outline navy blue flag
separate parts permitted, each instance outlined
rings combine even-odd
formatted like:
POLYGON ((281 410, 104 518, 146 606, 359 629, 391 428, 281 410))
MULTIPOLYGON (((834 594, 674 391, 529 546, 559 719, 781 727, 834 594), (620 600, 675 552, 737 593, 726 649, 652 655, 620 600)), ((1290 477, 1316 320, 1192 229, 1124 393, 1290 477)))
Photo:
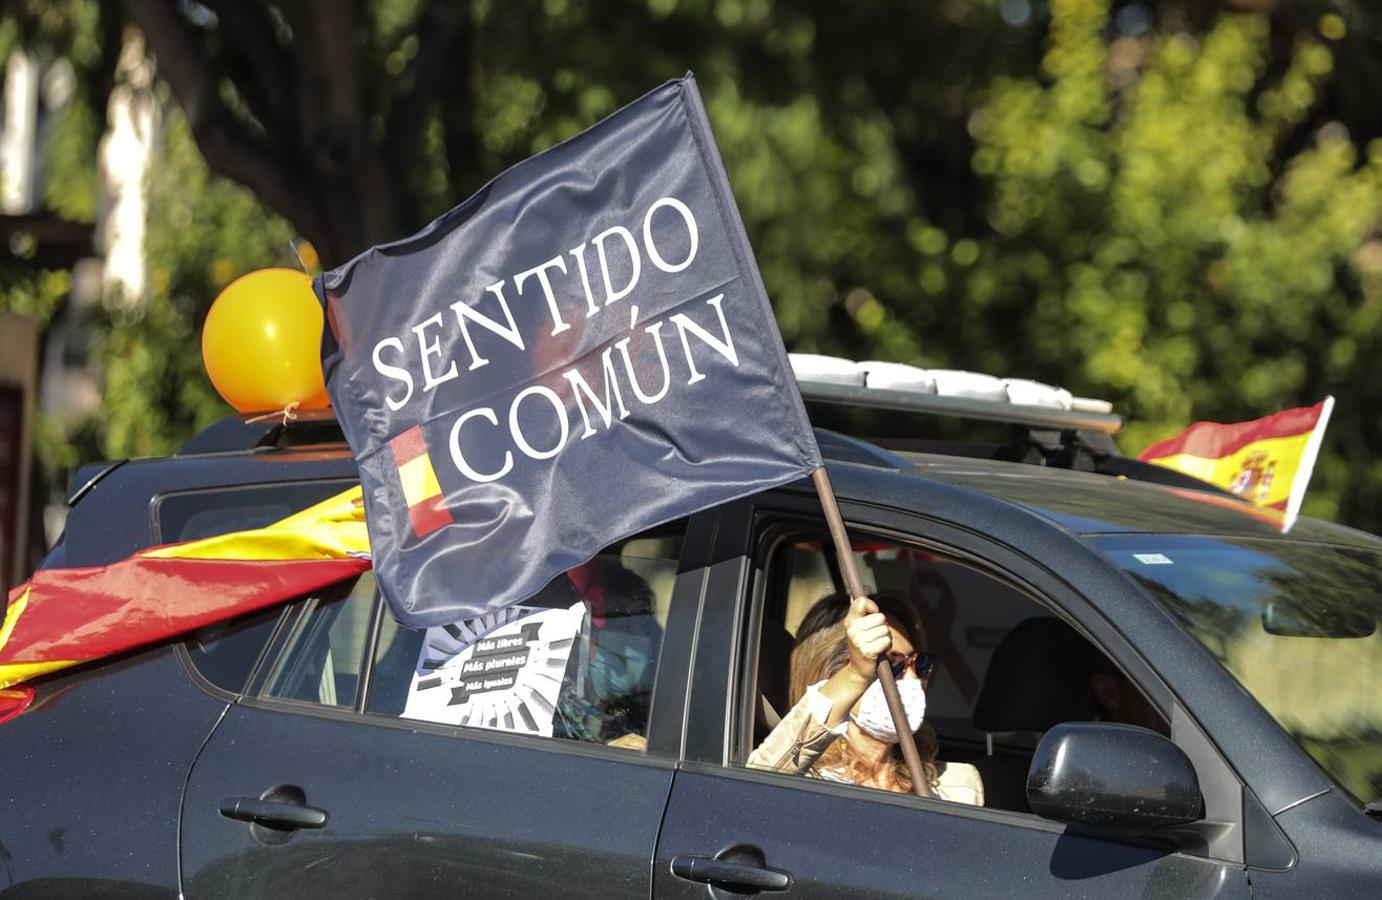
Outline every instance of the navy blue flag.
POLYGON ((801 478, 822 463, 694 81, 690 75, 667 83, 583 133, 511 168, 412 237, 371 249, 314 282, 328 321, 322 353, 328 392, 360 469, 376 578, 397 619, 415 628, 470 618, 532 596, 557 574, 583 563, 614 541, 693 512, 801 478))

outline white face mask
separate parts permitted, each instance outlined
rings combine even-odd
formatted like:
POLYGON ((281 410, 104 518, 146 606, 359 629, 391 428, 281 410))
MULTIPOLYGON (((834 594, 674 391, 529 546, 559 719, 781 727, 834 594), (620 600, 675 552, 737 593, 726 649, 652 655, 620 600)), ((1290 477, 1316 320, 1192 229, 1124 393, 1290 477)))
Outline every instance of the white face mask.
MULTIPOLYGON (((899 739, 880 682, 875 680, 865 692, 853 717, 853 721, 865 732, 877 740, 889 743, 897 743, 899 739)), ((920 679, 908 678, 897 681, 899 692, 911 731, 915 732, 921 725, 924 719, 926 700, 923 683, 920 679)))

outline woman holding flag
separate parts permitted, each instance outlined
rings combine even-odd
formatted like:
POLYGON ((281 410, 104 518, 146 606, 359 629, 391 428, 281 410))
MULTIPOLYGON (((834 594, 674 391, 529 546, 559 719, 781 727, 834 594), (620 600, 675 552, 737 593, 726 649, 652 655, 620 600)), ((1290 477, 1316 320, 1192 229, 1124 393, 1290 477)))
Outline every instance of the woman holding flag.
POLYGON ((940 799, 983 805, 983 787, 973 766, 937 764, 934 740, 919 741, 923 771, 927 781, 924 792, 917 792, 899 749, 899 738, 877 677, 877 659, 887 658, 896 679, 911 731, 922 727, 926 704, 925 689, 934 670, 923 626, 905 602, 892 594, 878 593, 850 602, 842 593, 824 597, 806 614, 792 654, 792 685, 795 704, 749 758, 748 765, 901 793, 919 793, 940 799))

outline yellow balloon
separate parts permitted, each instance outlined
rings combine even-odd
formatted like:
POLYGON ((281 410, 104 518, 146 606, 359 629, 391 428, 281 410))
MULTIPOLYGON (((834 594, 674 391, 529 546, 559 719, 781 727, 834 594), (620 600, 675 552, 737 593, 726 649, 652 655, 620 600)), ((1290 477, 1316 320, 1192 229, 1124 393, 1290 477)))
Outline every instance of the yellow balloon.
POLYGON ((289 269, 273 268, 251 272, 230 283, 214 300, 203 328, 202 348, 205 367, 219 394, 240 413, 275 411, 297 402, 299 408, 318 409, 330 406, 319 362, 323 319, 321 308, 306 274, 289 269))

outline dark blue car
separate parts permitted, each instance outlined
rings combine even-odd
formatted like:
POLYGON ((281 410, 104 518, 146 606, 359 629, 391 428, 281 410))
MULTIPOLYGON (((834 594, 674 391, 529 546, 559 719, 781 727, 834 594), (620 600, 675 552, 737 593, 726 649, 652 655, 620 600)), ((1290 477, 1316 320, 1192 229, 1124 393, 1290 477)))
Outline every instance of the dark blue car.
MULTIPOLYGON (((928 692, 925 732, 939 766, 977 772, 983 804, 927 799, 744 766, 749 754, 792 704, 791 651, 805 615, 840 584, 819 502, 806 482, 704 513, 611 546, 600 558, 601 591, 573 575, 532 601, 532 611, 576 610, 570 646, 547 646, 550 690, 505 707, 443 680, 450 659, 513 622, 506 618, 420 633, 395 624, 366 577, 185 638, 37 680, 32 708, 0 726, 0 898, 419 897, 1030 897, 1353 897, 1382 895, 1382 638, 1382 539, 1304 518, 1287 534, 1255 508, 1213 488, 1120 458, 1107 439, 1111 418, 951 404, 929 434, 850 391, 806 388, 865 581, 908 598, 925 627, 936 671, 928 692), (954 414, 996 420, 984 440, 956 438, 954 414)), ((266 524, 348 487, 357 471, 330 418, 279 425, 230 419, 206 431, 175 457, 87 467, 78 475, 65 537, 46 565, 91 566, 117 561, 143 547, 266 524)))

